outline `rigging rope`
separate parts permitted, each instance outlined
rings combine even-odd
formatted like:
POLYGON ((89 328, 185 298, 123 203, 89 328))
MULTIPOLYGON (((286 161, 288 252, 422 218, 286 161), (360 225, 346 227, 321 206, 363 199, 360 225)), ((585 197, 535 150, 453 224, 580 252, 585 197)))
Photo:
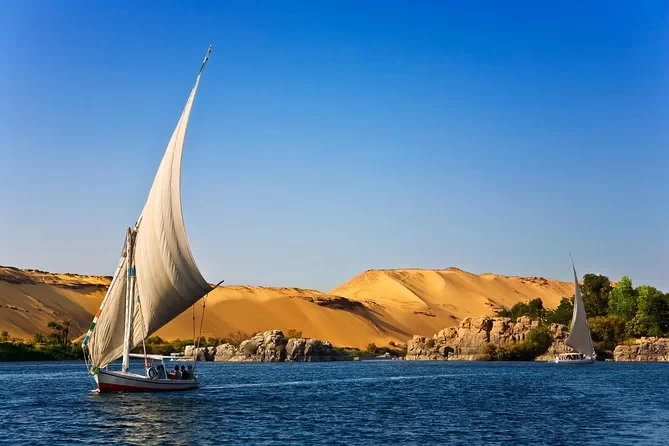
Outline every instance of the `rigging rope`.
MULTIPOLYGON (((194 349, 195 358, 193 366, 193 370, 195 370, 195 365, 197 362, 197 350, 199 347, 202 336, 203 328, 204 317, 206 305, 206 301, 209 294, 224 282, 224 280, 219 281, 202 299, 203 304, 202 305, 202 314, 200 323, 200 327, 199 334, 196 342, 194 339, 194 343, 195 351, 194 349)), ((193 329, 195 326, 195 310, 193 304, 193 329)))

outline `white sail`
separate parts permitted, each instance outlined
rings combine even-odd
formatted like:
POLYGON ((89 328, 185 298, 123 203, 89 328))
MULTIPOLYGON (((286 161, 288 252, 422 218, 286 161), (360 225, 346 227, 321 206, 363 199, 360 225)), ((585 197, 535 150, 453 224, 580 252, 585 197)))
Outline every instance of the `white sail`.
MULTIPOLYGON (((143 211, 137 224, 133 260, 136 282, 134 289, 134 303, 130 344, 130 350, 139 344, 147 337, 173 319, 210 291, 211 287, 202 276, 194 260, 187 238, 182 213, 180 194, 180 178, 183 147, 190 113, 203 70, 210 53, 209 49, 184 109, 170 140, 156 175, 143 211)), ((105 298, 84 342, 88 349, 92 367, 104 367, 124 353, 125 295, 127 288, 127 258, 123 257, 105 298)))
POLYGON ((578 280, 574 265, 572 264, 575 283, 575 288, 574 307, 569 336, 566 342, 567 345, 576 351, 587 356, 594 354, 594 350, 590 332, 586 317, 586 314, 578 280))

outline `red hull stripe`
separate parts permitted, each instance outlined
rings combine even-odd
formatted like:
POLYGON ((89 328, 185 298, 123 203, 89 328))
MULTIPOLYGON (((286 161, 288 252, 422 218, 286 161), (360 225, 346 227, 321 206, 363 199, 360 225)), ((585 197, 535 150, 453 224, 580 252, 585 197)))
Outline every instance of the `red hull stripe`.
POLYGON ((149 387, 129 386, 116 384, 106 383, 98 383, 98 391, 102 393, 103 392, 117 392, 121 391, 130 392, 153 392, 168 391, 187 390, 191 390, 196 388, 196 386, 190 387, 169 387, 163 388, 149 387))

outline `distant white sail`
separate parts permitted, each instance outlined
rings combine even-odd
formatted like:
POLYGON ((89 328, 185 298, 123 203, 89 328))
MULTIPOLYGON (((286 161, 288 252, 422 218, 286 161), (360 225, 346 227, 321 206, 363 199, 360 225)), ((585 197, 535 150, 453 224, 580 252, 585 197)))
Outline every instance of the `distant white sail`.
POLYGON ((569 336, 566 342, 567 345, 576 351, 587 356, 595 354, 592 342, 591 335, 587 321, 585 309, 581 293, 577 275, 574 264, 572 264, 575 283, 575 288, 574 307, 569 336))
MULTIPOLYGON (((140 344, 143 340, 173 319, 210 291, 211 287, 202 276, 194 260, 187 238, 182 213, 180 194, 180 179, 182 154, 190 113, 203 70, 209 55, 208 51, 184 109, 170 140, 156 175, 143 211, 137 224, 134 248, 134 271, 136 278, 130 345, 130 349, 140 344)), ((125 329, 126 293, 128 287, 127 258, 123 257, 99 311, 84 341, 89 351, 92 367, 104 367, 123 354, 125 329)))

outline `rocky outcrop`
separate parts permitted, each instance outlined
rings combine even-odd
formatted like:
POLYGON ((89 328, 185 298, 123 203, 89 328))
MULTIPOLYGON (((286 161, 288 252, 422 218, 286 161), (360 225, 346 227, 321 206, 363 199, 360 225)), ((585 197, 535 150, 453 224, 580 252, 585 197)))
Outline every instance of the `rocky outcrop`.
MULTIPOLYGON (((457 327, 447 327, 429 338, 417 335, 407 342, 407 360, 474 360, 486 358, 486 350, 489 345, 501 346, 507 344, 512 344, 524 341, 530 330, 538 327, 538 321, 533 321, 527 317, 521 317, 514 321, 509 318, 499 317, 483 317, 479 318, 464 318, 457 327)), ((556 352, 566 351, 565 341, 569 333, 565 326, 557 324, 551 324, 547 329, 553 339, 553 343, 547 352, 537 359, 540 360, 553 358, 556 352)))
MULTIPOLYGON (((306 362, 318 362, 351 359, 338 353, 329 342, 308 338, 285 338, 283 332, 278 330, 273 330, 259 333, 249 339, 241 342, 238 348, 230 344, 221 344, 211 351, 213 361, 246 362, 281 362, 285 361, 306 362)), ((191 346, 185 350, 185 356, 192 357, 194 350, 191 346)))
POLYGON ((557 354, 571 351, 571 348, 566 345, 566 342, 569 335, 569 330, 567 326, 560 324, 552 324, 548 327, 548 331, 554 341, 546 353, 536 358, 539 361, 550 361, 554 360, 557 354))
POLYGON ((233 357, 237 355, 237 351, 236 347, 228 343, 219 345, 215 348, 214 355, 214 361, 229 361, 233 357))
POLYGON ((287 341, 283 333, 279 330, 265 331, 267 332, 258 333, 251 339, 243 341, 240 345, 235 356, 231 357, 229 361, 250 361, 273 362, 280 362, 285 360, 286 354, 285 346, 286 348, 287 341))
POLYGON ((331 361, 340 359, 333 347, 329 342, 306 338, 290 338, 286 346, 286 360, 300 362, 316 362, 331 361))
POLYGON ((196 361, 213 361, 215 349, 208 347, 202 347, 196 348, 192 345, 190 345, 185 347, 184 352, 184 358, 191 358, 195 357, 196 361))
POLYGON ((105 289, 113 277, 107 276, 91 276, 68 273, 53 273, 36 269, 21 269, 14 267, 0 265, 0 280, 12 284, 21 285, 30 284, 28 285, 46 284, 56 286, 62 288, 79 289, 94 288, 105 289))
POLYGON ((644 337, 634 340, 634 344, 625 344, 616 346, 613 356, 615 361, 638 361, 661 362, 669 361, 669 338, 644 337))

